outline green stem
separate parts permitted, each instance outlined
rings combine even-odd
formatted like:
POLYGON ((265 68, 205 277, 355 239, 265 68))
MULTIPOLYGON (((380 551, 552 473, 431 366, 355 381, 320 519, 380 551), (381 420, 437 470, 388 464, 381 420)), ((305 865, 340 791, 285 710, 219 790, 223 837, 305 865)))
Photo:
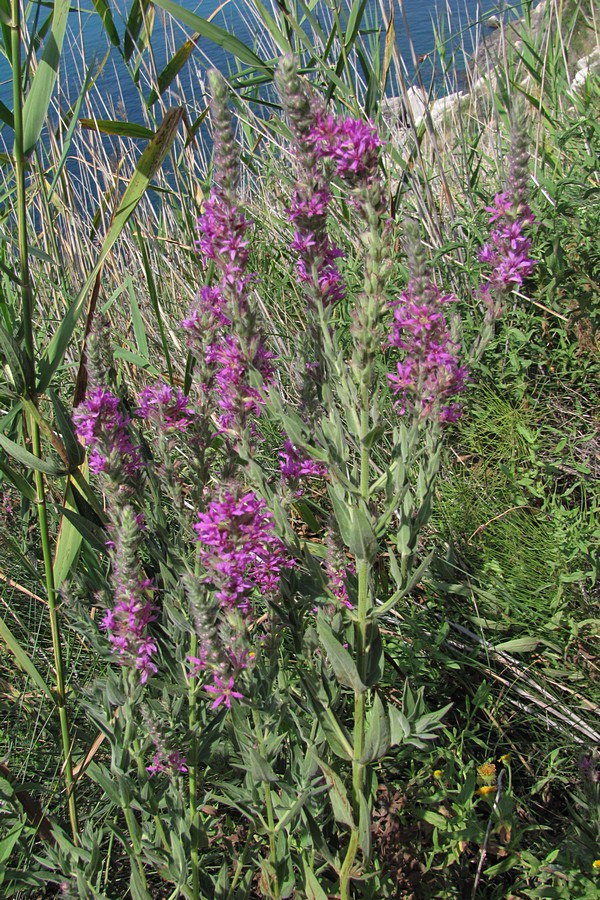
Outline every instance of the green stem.
MULTIPOLYGON (((199 850, 198 780, 198 744, 196 732, 197 719, 196 698, 198 682, 196 678, 190 678, 188 694, 189 709, 188 722, 191 737, 188 766, 191 851, 192 885, 192 900, 199 900, 200 894, 200 886, 199 873, 200 869, 199 850)), ((193 634, 190 647, 190 656, 197 657, 197 635, 193 634)))
MULTIPOLYGON (((123 741, 123 746, 133 752, 138 768, 140 764, 141 756, 135 734, 135 726, 132 707, 132 699, 134 686, 131 668, 123 668, 125 686, 127 697, 126 702, 122 708, 122 714, 126 724, 123 741)), ((130 805, 123 804, 123 811, 131 843, 131 850, 137 865, 143 887, 147 889, 146 876, 143 863, 141 843, 138 836, 139 832, 139 827, 130 805)))
MULTIPOLYGON (((31 392, 35 385, 35 346, 33 332, 33 295, 28 258, 28 243, 25 175, 27 163, 23 150, 23 101, 21 63, 21 26, 19 0, 11 0, 11 58, 13 82, 14 138, 13 156, 15 165, 19 259, 21 288, 21 312, 23 328, 24 351, 30 363, 31 381, 26 390, 31 392)), ((55 670, 55 683, 54 694, 58 713, 61 737, 65 784, 73 841, 76 845, 80 842, 72 763, 72 752, 66 704, 65 683, 51 548, 47 514, 44 479, 41 472, 35 470, 34 477, 36 492, 36 509, 39 522, 55 670)), ((36 418, 31 413, 26 417, 33 453, 37 458, 42 459, 40 431, 36 418)))
MULTIPOLYGON (((267 825, 269 837, 269 860, 274 871, 276 880, 273 886, 274 893, 271 895, 276 900, 281 900, 281 895, 277 871, 277 857, 276 836, 275 819, 270 786, 266 781, 263 785, 263 792, 267 816, 267 825)), ((260 726, 260 722, 257 710, 253 708, 252 713, 260 756, 266 761, 264 754, 264 738, 260 726)))
MULTIPOLYGON (((366 766, 362 761, 365 743, 366 695, 365 691, 355 691, 354 700, 353 756, 352 763, 352 802, 354 822, 349 843, 340 873, 340 892, 342 900, 349 898, 351 873, 356 857, 359 842, 362 799, 364 795, 366 766)), ((366 681, 367 663, 367 623, 370 604, 369 587, 370 561, 368 557, 357 558, 358 600, 355 628, 356 646, 355 650, 357 669, 361 681, 366 681)), ((368 502, 370 485, 370 454, 364 439, 368 433, 370 426, 369 403, 369 382, 363 378, 361 385, 360 497, 366 506, 368 502)))

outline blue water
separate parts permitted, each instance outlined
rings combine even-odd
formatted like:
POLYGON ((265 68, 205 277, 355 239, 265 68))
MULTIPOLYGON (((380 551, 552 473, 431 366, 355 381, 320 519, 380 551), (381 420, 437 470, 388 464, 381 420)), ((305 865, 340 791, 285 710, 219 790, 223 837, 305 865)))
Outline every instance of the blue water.
MULTIPOLYGON (((487 15, 497 12, 497 0, 448 0, 445 4, 437 0, 404 0, 405 21, 396 4, 396 45, 406 64, 408 82, 415 81, 416 75, 411 54, 407 28, 417 57, 421 57, 419 72, 426 86, 442 80, 439 62, 435 73, 432 63, 435 57, 434 21, 442 22, 448 56, 463 41, 468 47, 474 38, 476 23, 484 21, 487 15)), ((71 13, 64 48, 59 89, 60 102, 63 107, 75 101, 79 91, 86 65, 92 66, 102 58, 110 47, 99 16, 90 4, 89 9, 71 13), (84 60, 79 49, 79 33, 83 34, 84 60)), ((141 120, 141 96, 117 49, 113 48, 98 82, 101 97, 106 103, 106 108, 93 109, 98 117, 110 117, 112 108, 118 116, 121 99, 129 120, 141 120)), ((244 66, 217 46, 202 38, 181 76, 183 94, 198 95, 196 80, 201 81, 207 69, 214 65, 227 75, 238 72, 244 66)), ((181 0, 181 5, 207 19, 218 9, 211 22, 222 27, 252 47, 258 29, 248 27, 240 7, 232 0, 223 4, 212 0, 181 0)), ((157 8, 152 40, 156 72, 160 71, 167 61, 167 44, 165 39, 164 14, 157 8)), ((0 59, 0 100, 12 109, 12 93, 8 63, 0 59)), ((112 3, 112 13, 123 45, 126 15, 118 12, 125 5, 112 3)), ((313 4, 314 15, 321 21, 325 21, 331 4, 325 0, 317 0, 313 4)), ((368 0, 366 21, 375 28, 378 0, 368 0)), ((175 25, 176 45, 180 45, 192 31, 175 25)), ((343 22, 348 13, 351 0, 336 0, 343 22)), ((169 102, 181 102, 180 98, 171 95, 169 102)), ((457 64, 459 71, 462 64, 459 57, 457 64)), ((147 95, 149 91, 146 86, 142 91, 147 95)))

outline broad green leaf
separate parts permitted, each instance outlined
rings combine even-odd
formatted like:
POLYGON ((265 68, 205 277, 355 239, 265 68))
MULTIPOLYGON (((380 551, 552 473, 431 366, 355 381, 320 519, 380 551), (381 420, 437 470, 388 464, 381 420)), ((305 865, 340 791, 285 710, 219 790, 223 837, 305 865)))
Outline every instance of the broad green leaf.
POLYGON ((273 67, 268 65, 240 40, 222 28, 201 17, 171 0, 155 0, 155 5, 162 9, 203 37, 222 48, 253 68, 268 72, 271 77, 275 74, 273 67))
POLYGON ((388 707, 388 711, 390 726, 390 738, 392 746, 401 744, 410 736, 411 730, 411 725, 409 721, 402 711, 397 707, 390 704, 388 707))
POLYGON ((0 842, 0 886, 4 880, 4 873, 2 870, 3 865, 7 862, 17 841, 18 841, 25 826, 25 822, 17 822, 0 842))
POLYGON ((330 626, 323 615, 319 613, 316 626, 320 641, 330 663, 337 680, 342 684, 360 693, 365 692, 367 688, 360 679, 356 665, 349 652, 339 641, 335 636, 330 626))
POLYGON ((523 636, 525 637, 515 638, 505 642, 495 645, 494 650, 507 653, 522 653, 533 652, 540 642, 540 639, 532 636, 523 636))
POLYGON ((377 540, 374 533, 372 523, 372 518, 367 506, 362 500, 359 506, 354 508, 351 512, 352 521, 350 531, 350 540, 348 544, 350 550, 358 559, 367 559, 371 558, 377 547, 377 540))
POLYGON ((147 107, 150 108, 159 98, 171 84, 187 63, 195 48, 200 35, 196 32, 192 37, 185 41, 161 71, 158 75, 156 81, 157 87, 153 88, 146 102, 147 107))
POLYGON ((21 645, 2 617, 0 617, 0 637, 4 642, 9 650, 12 654, 19 669, 29 676, 33 682, 48 698, 54 702, 54 697, 50 688, 32 661, 30 657, 21 645))
POLYGON ((245 751, 248 755, 245 761, 248 767, 248 771, 255 783, 277 783, 278 779, 269 763, 255 750, 251 747, 247 747, 245 751))
POLYGON ((60 464, 44 459, 40 459, 21 446, 4 435, 0 434, 0 446, 13 458, 25 466, 49 475, 56 475, 65 474, 65 470, 60 464))
POLYGON ((318 757, 314 751, 310 751, 327 781, 332 808, 336 821, 351 828, 355 826, 351 805, 342 781, 331 767, 318 757))
POLYGON ((122 198, 103 243, 99 258, 79 293, 60 324, 39 364, 38 392, 42 393, 46 391, 55 372, 61 364, 89 292, 107 256, 136 208, 152 179, 160 167, 175 138, 178 127, 183 117, 183 108, 179 107, 168 110, 154 137, 142 154, 129 184, 122 198))
POLYGON ((80 127, 90 130, 94 130, 104 134, 124 137, 128 137, 136 139, 152 140, 155 134, 152 130, 144 126, 131 122, 112 120, 82 118, 78 120, 80 127))
POLYGON ((69 0, 53 0, 52 29, 47 39, 44 50, 23 107, 23 151, 26 156, 32 151, 40 136, 43 125, 48 113, 48 109, 56 81, 69 10, 70 4, 69 0))
POLYGON ((317 877, 309 866, 307 861, 303 860, 305 887, 305 895, 308 900, 328 900, 328 895, 319 884, 317 877))
POLYGON ((353 747, 351 739, 344 726, 338 721, 334 712, 331 707, 322 703, 310 679, 306 678, 303 683, 311 699, 311 703, 328 744, 335 755, 347 761, 353 758, 353 747))
POLYGON ((370 763, 384 756, 388 751, 391 745, 390 725, 387 712, 377 692, 373 704, 367 714, 365 732, 365 742, 364 751, 361 762, 370 763))

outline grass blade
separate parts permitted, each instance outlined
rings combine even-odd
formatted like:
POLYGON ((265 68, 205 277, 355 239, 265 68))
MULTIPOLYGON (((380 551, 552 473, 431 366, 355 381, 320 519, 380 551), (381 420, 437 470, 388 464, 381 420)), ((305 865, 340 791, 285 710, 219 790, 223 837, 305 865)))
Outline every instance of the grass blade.
POLYGON ((65 34, 69 9, 70 5, 69 0, 55 0, 52 19, 52 29, 45 46, 44 51, 23 108, 23 152, 25 156, 31 152, 38 140, 47 115, 58 72, 59 61, 65 34))

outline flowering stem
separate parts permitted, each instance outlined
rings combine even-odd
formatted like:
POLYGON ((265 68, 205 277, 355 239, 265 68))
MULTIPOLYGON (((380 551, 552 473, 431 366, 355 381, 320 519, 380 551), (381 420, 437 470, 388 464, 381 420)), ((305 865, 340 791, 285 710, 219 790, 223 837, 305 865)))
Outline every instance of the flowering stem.
MULTIPOLYGON (((191 851, 192 883, 192 900, 197 900, 200 896, 199 867, 199 831, 197 797, 198 786, 197 782, 198 744, 196 732, 197 718, 196 702, 197 700, 198 678, 188 678, 188 693, 189 711, 188 722, 191 738, 190 742, 188 767, 189 775, 189 800, 191 851)), ((198 642, 197 635, 193 632, 190 647, 190 655, 196 658, 198 651, 198 642)))
MULTIPOLYGON (((139 838, 139 827, 130 805, 126 802, 123 806, 124 815, 131 842, 131 854, 137 865, 143 887, 147 888, 146 878, 143 863, 141 842, 139 838)), ((132 672, 130 668, 123 669, 128 697, 123 707, 123 716, 126 722, 123 744, 124 748, 133 748, 134 740, 134 721, 131 697, 135 688, 133 682, 132 672)), ((134 751, 139 764, 141 754, 134 751)))
MULTIPOLYGON (((281 896, 279 885, 279 879, 277 873, 277 859, 276 836, 274 813, 270 786, 268 782, 263 782, 263 789, 267 818, 267 822, 269 837, 269 859, 275 875, 275 882, 272 887, 273 892, 271 894, 274 900, 280 900, 281 896)), ((257 740, 258 748, 260 756, 264 759, 264 738, 260 728, 260 722, 257 710, 253 708, 252 714, 257 740)))
MULTIPOLYGON (((344 861, 340 873, 340 891, 342 900, 349 898, 351 873, 359 844, 361 810, 365 805, 363 801, 365 781, 365 765, 362 761, 365 739, 365 702, 366 692, 357 690, 354 694, 354 716, 352 778, 352 802, 354 823, 344 861)), ((370 559, 365 555, 356 561, 358 584, 358 598, 357 619, 355 623, 357 671, 363 684, 366 679, 367 659, 367 620, 369 609, 369 587, 370 559)), ((367 380, 363 378, 360 393, 361 403, 360 482, 360 495, 363 507, 367 506, 370 483, 370 452, 365 440, 370 428, 369 401, 369 386, 367 380)))

